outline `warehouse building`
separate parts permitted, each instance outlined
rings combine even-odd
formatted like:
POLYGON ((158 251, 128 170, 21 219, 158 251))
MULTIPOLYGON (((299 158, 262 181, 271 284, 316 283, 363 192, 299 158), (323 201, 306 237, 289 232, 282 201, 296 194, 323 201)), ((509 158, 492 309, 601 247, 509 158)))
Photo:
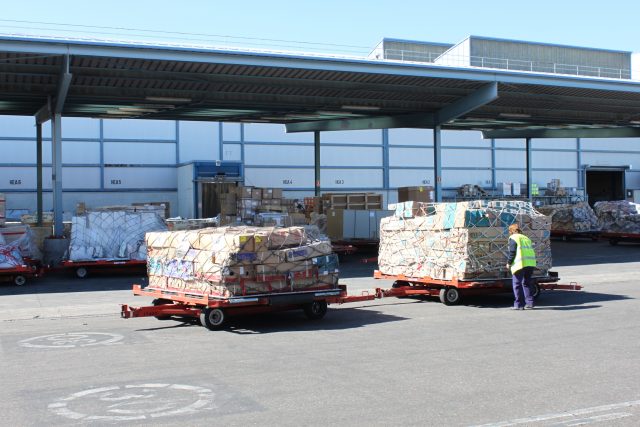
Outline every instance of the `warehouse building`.
MULTIPOLYGON (((99 119, 63 117, 63 209, 70 214, 79 202, 97 206, 142 202, 170 202, 172 215, 199 216, 193 198, 180 195, 178 190, 198 180, 196 164, 202 169, 238 165, 238 178, 248 185, 283 188, 286 197, 297 198, 314 194, 314 132, 286 133, 284 125, 254 121, 241 123, 158 120, 99 119)), ((539 73, 567 74, 608 79, 638 79, 635 53, 473 37, 469 37, 456 45, 385 39, 368 56, 373 61, 427 62, 446 67, 480 67, 539 73)), ((383 193, 386 202, 395 202, 397 186, 434 185, 433 132, 428 129, 382 129, 321 132, 321 186, 323 191, 368 191, 383 193)), ((542 190, 551 179, 558 179, 577 195, 586 194, 592 201, 633 197, 633 190, 640 190, 640 174, 635 170, 640 164, 640 144, 637 138, 597 139, 581 138, 532 139, 532 179, 542 190)), ((456 187, 471 183, 495 192, 502 182, 526 182, 524 139, 483 139, 481 132, 444 130, 442 134, 442 180, 446 197, 454 197, 456 187)), ((36 205, 36 137, 33 117, 0 116, 0 192, 6 193, 8 212, 34 212, 36 205)), ((51 186, 51 168, 50 128, 48 123, 43 126, 44 142, 44 210, 52 209, 51 186)), ((554 108, 562 99, 549 99, 548 108, 554 108)), ((518 124, 518 113, 512 113, 507 119, 518 124)))

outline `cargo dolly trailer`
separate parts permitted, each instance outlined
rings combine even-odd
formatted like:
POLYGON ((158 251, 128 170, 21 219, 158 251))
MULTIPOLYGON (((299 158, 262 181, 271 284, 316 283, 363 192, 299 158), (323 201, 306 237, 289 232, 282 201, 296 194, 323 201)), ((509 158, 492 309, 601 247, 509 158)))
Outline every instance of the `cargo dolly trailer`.
POLYGON ((322 319, 326 313, 328 305, 373 300, 378 296, 373 294, 365 293, 361 295, 347 295, 346 286, 340 285, 336 288, 289 292, 268 293, 224 298, 214 297, 210 295, 191 292, 181 292, 169 290, 143 288, 139 285, 134 285, 133 290, 134 295, 145 296, 154 298, 151 306, 133 307, 126 305, 121 305, 121 316, 125 318, 154 316, 159 319, 168 319, 172 317, 198 319, 202 325, 211 330, 221 329, 229 317, 258 314, 271 312, 302 309, 307 317, 312 320, 322 319))
MULTIPOLYGON (((465 280, 455 278, 448 280, 435 279, 427 277, 409 277, 402 275, 386 275, 377 270, 373 273, 375 279, 394 280, 392 288, 382 292, 382 297, 430 296, 439 298, 441 302, 447 305, 457 305, 465 295, 478 295, 508 292, 512 290, 510 277, 506 278, 500 278, 465 280)), ((576 283, 564 284, 558 284, 559 278, 556 272, 550 272, 545 276, 533 276, 534 297, 538 296, 542 290, 581 290, 582 286, 576 283)))
POLYGON ((95 272, 110 273, 125 273, 135 271, 146 272, 146 260, 115 259, 113 260, 98 260, 76 261, 67 260, 62 262, 62 268, 68 270, 72 270, 76 277, 83 279, 95 272))

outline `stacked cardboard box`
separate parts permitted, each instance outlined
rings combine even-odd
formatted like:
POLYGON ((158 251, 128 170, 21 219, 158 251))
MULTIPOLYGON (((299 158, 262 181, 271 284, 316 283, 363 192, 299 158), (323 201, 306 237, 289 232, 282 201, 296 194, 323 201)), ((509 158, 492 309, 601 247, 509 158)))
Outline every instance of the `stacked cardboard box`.
POLYGON ((625 200, 619 201, 605 201, 595 203, 594 210, 601 225, 602 231, 618 233, 625 233, 640 234, 640 204, 633 203, 625 200))
POLYGON ((149 287, 159 289, 168 289, 197 292, 224 298, 235 296, 277 292, 296 292, 317 289, 334 289, 338 282, 337 256, 332 253, 331 243, 327 240, 322 240, 316 227, 293 227, 285 228, 238 226, 174 232, 148 232, 146 238, 149 287))
POLYGON ((561 186, 561 182, 560 179, 552 179, 551 181, 547 183, 547 185, 545 193, 546 196, 559 196, 557 197, 566 196, 567 192, 566 188, 561 186))
POLYGON ((551 218, 551 231, 572 232, 587 232, 598 231, 600 227, 598 219, 593 210, 587 203, 582 202, 575 204, 568 204, 550 205, 539 207, 538 211, 551 218))
POLYGON ((107 208, 103 210, 87 211, 83 216, 74 216, 72 219, 71 238, 69 250, 69 260, 76 261, 106 259, 146 259, 146 249, 144 245, 144 236, 146 232, 164 230, 168 229, 163 220, 154 210, 149 211, 136 208, 126 207, 121 209, 107 208))
MULTIPOLYGON (((238 186, 234 196, 229 195, 229 201, 225 202, 229 207, 227 211, 222 212, 223 216, 233 216, 233 219, 240 218, 240 222, 252 224, 259 224, 258 214, 266 212, 273 212, 285 214, 289 212, 293 212, 292 203, 283 198, 282 189, 276 188, 260 188, 248 186, 238 186), (235 211, 231 213, 232 205, 231 199, 236 199, 236 204, 235 211)), ((222 224, 227 224, 238 221, 231 221, 227 219, 222 224)))
POLYGON ((368 210, 378 210, 382 209, 382 195, 378 193, 324 193, 322 196, 322 208, 323 212, 333 209, 368 210))
POLYGON ((456 203, 426 203, 408 202, 395 204, 395 215, 382 219, 380 235, 379 268, 383 274, 450 280, 456 278, 462 280, 506 277, 508 273, 505 267, 508 251, 508 225, 519 223, 523 231, 533 241, 538 265, 536 274, 545 274, 551 266, 550 233, 550 218, 535 211, 530 203, 517 201, 474 201, 456 203))
POLYGON ((431 186, 416 186, 412 187, 398 187, 398 202, 404 202, 411 201, 422 202, 426 203, 434 201, 434 188, 431 186))

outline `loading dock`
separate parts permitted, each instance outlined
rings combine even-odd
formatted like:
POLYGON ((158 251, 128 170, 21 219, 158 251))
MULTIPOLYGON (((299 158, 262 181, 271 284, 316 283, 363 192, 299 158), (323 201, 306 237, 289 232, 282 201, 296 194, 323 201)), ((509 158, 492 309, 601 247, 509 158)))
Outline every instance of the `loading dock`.
MULTIPOLYGON (((637 119, 640 114, 640 83, 631 80, 554 74, 537 72, 374 60, 366 58, 257 52, 166 45, 150 46, 70 40, 56 40, 3 37, 0 41, 0 68, 3 78, 0 90, 0 114, 34 116, 37 127, 50 120, 52 124, 52 173, 55 236, 62 235, 62 128, 61 117, 126 118, 197 121, 284 123, 288 132, 314 132, 316 176, 315 188, 319 191, 319 132, 325 130, 416 128, 433 129, 433 181, 437 202, 442 198, 441 130, 482 130, 486 138, 520 138, 531 155, 531 138, 565 137, 604 138, 640 137, 637 119), (553 100, 555 108, 548 108, 549 100, 553 100)), ((527 155, 527 175, 531 184, 531 157, 527 155)), ((40 151, 42 131, 38 130, 38 146, 40 151)), ((40 201, 37 215, 41 219, 42 205, 40 201)), ((39 172, 38 187, 40 194, 42 176, 39 172)))

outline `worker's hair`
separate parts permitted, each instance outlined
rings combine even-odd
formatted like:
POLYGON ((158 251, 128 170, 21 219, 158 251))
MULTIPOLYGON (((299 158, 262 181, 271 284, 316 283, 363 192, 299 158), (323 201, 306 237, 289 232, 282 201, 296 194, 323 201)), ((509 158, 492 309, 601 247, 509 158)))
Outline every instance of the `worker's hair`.
POLYGON ((512 234, 518 233, 522 233, 522 230, 521 230, 519 225, 514 223, 509 226, 509 233, 512 234))

